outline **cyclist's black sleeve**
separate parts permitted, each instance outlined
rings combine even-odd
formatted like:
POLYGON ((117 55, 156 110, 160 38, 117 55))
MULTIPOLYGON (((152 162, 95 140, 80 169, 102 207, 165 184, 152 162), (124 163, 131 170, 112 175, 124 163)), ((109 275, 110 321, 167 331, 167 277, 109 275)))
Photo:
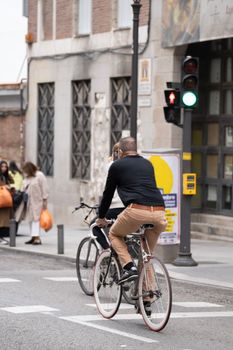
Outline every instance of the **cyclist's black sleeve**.
POLYGON ((108 174, 102 199, 100 204, 99 211, 99 218, 104 218, 111 204, 114 193, 116 188, 115 171, 114 162, 109 169, 108 174))

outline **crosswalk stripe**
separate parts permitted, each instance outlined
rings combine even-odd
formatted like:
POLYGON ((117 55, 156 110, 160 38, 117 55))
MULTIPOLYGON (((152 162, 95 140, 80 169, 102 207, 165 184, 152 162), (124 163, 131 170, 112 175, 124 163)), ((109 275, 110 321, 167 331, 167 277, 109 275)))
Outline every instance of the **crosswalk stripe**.
POLYGON ((215 307, 213 308, 218 307, 223 307, 223 305, 216 304, 212 303, 204 302, 173 302, 173 305, 190 308, 194 308, 215 307))
MULTIPOLYGON (((170 319, 171 318, 177 319, 179 318, 183 319, 188 318, 207 318, 228 317, 233 317, 233 311, 217 311, 215 312, 183 312, 171 313, 170 319)), ((65 319, 72 322, 82 322, 101 321, 105 321, 107 320, 100 315, 79 315, 75 316, 62 317, 60 318, 65 319)), ((142 316, 138 314, 122 314, 118 313, 120 314, 115 315, 113 319, 116 320, 135 320, 142 319, 142 316)), ((157 317, 162 317, 158 313, 157 317)))
POLYGON ((31 305, 29 306, 20 306, 10 307, 0 308, 0 310, 1 310, 12 313, 17 314, 34 313, 57 311, 60 311, 57 309, 42 305, 31 305))
MULTIPOLYGON (((129 304, 123 303, 121 303, 119 309, 134 309, 134 306, 129 304)), ((113 305, 114 306, 116 305, 113 303, 110 303, 106 304, 102 304, 105 309, 112 309, 113 305)), ((88 306, 93 308, 97 308, 96 304, 85 304, 88 306)))
POLYGON ((44 277, 43 279, 54 281, 59 282, 69 282, 73 281, 77 282, 77 277, 44 277))
POLYGON ((17 279, 7 278, 0 278, 0 283, 10 283, 17 282, 21 282, 21 281, 17 279))
POLYGON ((92 323, 86 322, 80 320, 72 319, 72 320, 68 317, 61 317, 59 318, 65 320, 69 321, 89 327, 94 328, 105 331, 110 333, 115 334, 129 338, 136 340, 137 340, 148 343, 158 343, 158 341, 150 338, 139 336, 127 332, 119 331, 119 330, 92 323))

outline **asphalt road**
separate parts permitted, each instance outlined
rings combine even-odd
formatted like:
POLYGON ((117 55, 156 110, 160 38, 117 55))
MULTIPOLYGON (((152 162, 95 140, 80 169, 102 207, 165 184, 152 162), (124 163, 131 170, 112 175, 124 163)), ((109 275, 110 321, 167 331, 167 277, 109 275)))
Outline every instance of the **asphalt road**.
POLYGON ((75 264, 48 258, 6 252, 0 249, 0 350, 67 350, 76 349, 80 350, 99 349, 103 350, 128 349, 135 350, 139 349, 174 350, 232 350, 233 338, 233 295, 232 290, 197 285, 184 282, 173 281, 173 308, 171 318, 166 328, 160 333, 153 333, 144 325, 143 320, 134 315, 134 310, 122 309, 114 319, 109 321, 101 319, 95 308, 94 299, 83 294, 78 285, 76 278, 75 264))

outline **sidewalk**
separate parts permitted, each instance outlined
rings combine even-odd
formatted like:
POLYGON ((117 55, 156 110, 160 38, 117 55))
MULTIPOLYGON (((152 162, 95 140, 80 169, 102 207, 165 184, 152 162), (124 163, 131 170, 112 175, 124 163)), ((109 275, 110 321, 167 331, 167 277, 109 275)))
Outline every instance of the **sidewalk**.
MULTIPOLYGON (((233 242, 228 242, 216 241, 192 240, 191 250, 193 259, 198 263, 198 267, 177 267, 170 264, 166 264, 171 277, 181 280, 194 282, 198 283, 224 287, 233 289, 233 242)), ((36 246, 23 244, 29 239, 29 229, 27 225, 22 224, 19 228, 19 236, 16 237, 16 247, 0 246, 1 249, 5 249, 17 252, 25 252, 29 254, 39 254, 43 256, 49 256, 54 258, 75 261, 77 248, 81 239, 87 235, 88 231, 87 229, 77 229, 64 227, 64 254, 60 255, 57 254, 57 227, 54 225, 53 229, 47 233, 43 232, 41 235, 42 245, 36 246)))

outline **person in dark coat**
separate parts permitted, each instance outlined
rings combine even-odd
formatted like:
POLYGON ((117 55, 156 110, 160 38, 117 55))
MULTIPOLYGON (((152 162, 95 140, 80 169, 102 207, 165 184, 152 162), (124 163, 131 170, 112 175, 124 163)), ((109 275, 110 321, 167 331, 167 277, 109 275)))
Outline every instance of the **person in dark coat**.
MULTIPOLYGON (((9 236, 9 232, 10 220, 11 219, 13 215, 12 208, 0 208, 0 244, 5 244, 9 243, 2 237, 6 237, 9 236)), ((0 186, 6 186, 10 191, 11 187, 11 185, 15 182, 9 173, 8 163, 5 161, 1 161, 0 164, 0 186)))

